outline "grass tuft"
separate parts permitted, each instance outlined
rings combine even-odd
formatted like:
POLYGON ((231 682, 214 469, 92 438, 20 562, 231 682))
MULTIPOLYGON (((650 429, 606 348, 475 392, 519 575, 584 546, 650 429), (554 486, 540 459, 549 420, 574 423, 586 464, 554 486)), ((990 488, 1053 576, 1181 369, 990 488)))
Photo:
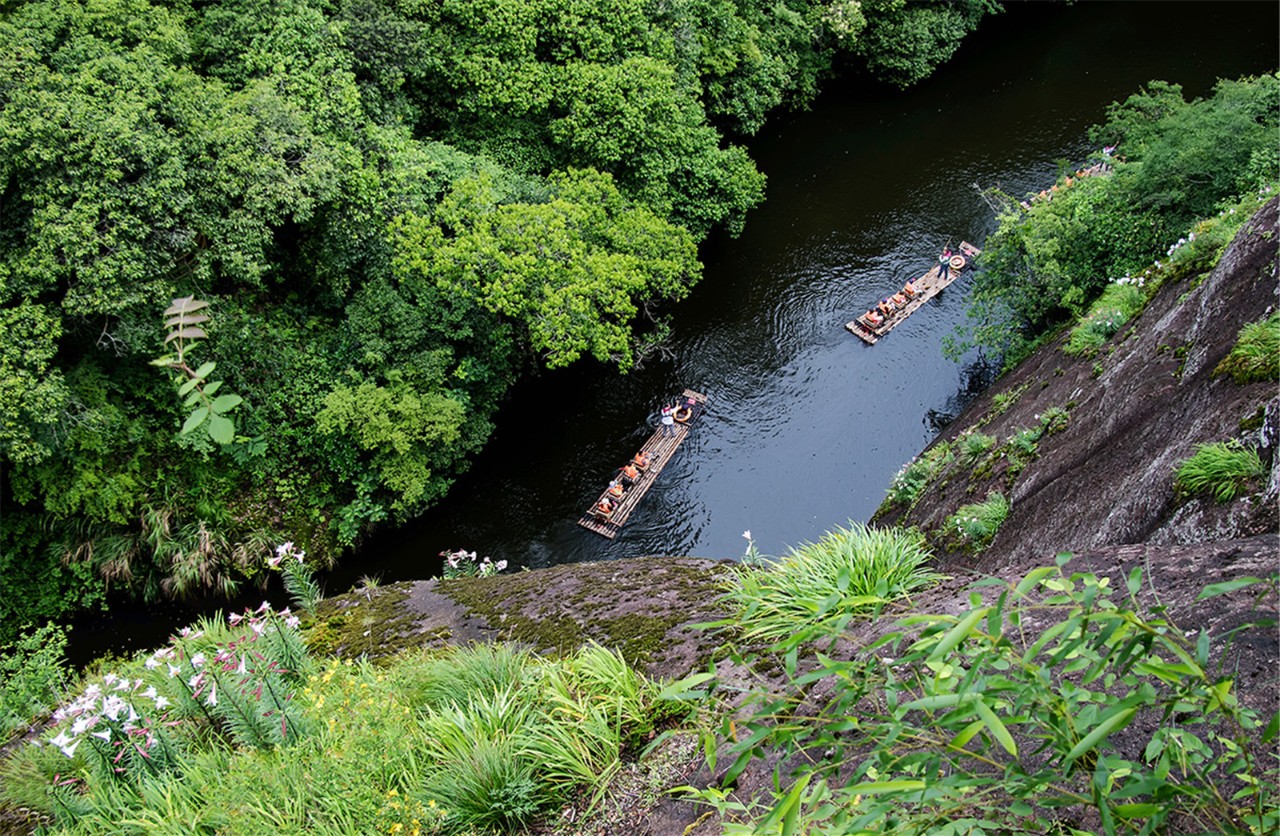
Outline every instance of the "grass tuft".
POLYGON ((1243 494, 1251 481, 1261 478, 1265 473, 1265 468, 1257 452, 1234 440, 1227 442, 1208 443, 1199 445, 1193 455, 1179 464, 1175 473, 1175 488, 1184 495, 1208 494, 1214 497, 1217 502, 1225 504, 1243 494))
POLYGON ((749 639, 776 640, 813 625, 833 623, 905 595, 942 577, 924 568, 931 556, 919 534, 900 529, 872 529, 853 523, 848 529, 837 528, 816 542, 800 546, 769 568, 737 566, 726 596, 739 612, 735 622, 740 623, 749 639))
POLYGON ((1246 325, 1241 329, 1235 346, 1216 368, 1214 374, 1230 376, 1238 384, 1280 380, 1280 313, 1275 313, 1268 319, 1246 325))

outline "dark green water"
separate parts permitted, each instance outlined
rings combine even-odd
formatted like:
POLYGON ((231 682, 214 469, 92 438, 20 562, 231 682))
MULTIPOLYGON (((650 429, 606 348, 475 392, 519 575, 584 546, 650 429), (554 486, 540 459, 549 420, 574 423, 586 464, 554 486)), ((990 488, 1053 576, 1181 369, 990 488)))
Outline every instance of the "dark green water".
MULTIPOLYGON (((850 520, 865 521, 879 504, 894 473, 923 447, 982 380, 971 359, 958 364, 942 358, 942 339, 962 320, 968 279, 957 282, 872 348, 862 344, 842 326, 871 303, 925 270, 945 243, 982 242, 994 221, 974 186, 997 186, 1018 195, 1051 183, 1062 159, 1076 165, 1088 156, 1087 127, 1104 119, 1106 108, 1154 78, 1181 84, 1189 95, 1205 95, 1218 78, 1275 71, 1279 61, 1280 3, 1145 3, 1011 4, 1005 14, 990 19, 933 78, 905 93, 852 76, 831 84, 811 112, 778 116, 749 146, 769 180, 767 202, 751 214, 741 238, 714 238, 702 249, 706 277, 675 313, 672 354, 624 377, 599 367, 573 369, 524 381, 500 414, 492 442, 446 503, 418 520, 372 539, 325 584, 341 592, 366 573, 389 581, 428 577, 439 571, 439 551, 461 547, 526 567, 654 554, 736 557, 744 551, 743 530, 751 529, 763 554, 776 554, 850 520), (614 542, 577 527, 576 519, 647 435, 662 400, 688 386, 710 396, 709 411, 614 542)), ((174 621, 153 612, 120 613, 103 635, 117 647, 158 642, 174 621)))

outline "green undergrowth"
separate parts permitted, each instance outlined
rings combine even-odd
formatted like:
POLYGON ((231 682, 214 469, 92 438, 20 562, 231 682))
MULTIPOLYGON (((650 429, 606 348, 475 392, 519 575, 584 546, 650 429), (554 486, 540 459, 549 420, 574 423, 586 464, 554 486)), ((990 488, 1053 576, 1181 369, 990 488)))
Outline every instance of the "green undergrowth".
POLYGON ((1071 331, 1062 351, 1071 355, 1090 355, 1099 349, 1125 324, 1142 310, 1148 298, 1138 283, 1127 278, 1108 284, 1098 299, 1094 301, 1089 310, 1071 331))
POLYGON ((858 614, 868 614, 883 604, 936 582, 941 576, 926 567, 931 557, 919 532, 897 528, 875 529, 853 523, 847 528, 838 527, 815 542, 801 545, 774 563, 736 565, 725 585, 725 598, 734 614, 715 626, 739 628, 745 641, 778 641, 800 629, 812 627, 816 619, 825 624, 846 623, 858 614))
POLYGON ((404 605, 410 594, 408 584, 359 590, 322 600, 317 606, 314 618, 307 619, 305 634, 308 646, 316 655, 350 658, 366 657, 374 660, 395 655, 400 651, 422 646, 438 646, 449 639, 448 630, 423 633, 415 628, 415 617, 404 605))
POLYGON ((67 636, 66 628, 55 624, 48 625, 24 631, 12 642, 0 648, 0 743, 28 728, 35 722, 51 713, 68 679, 68 674, 63 665, 67 636))
POLYGON ((944 534, 961 549, 971 554, 977 554, 986 548, 991 542, 1007 517, 1011 506, 1008 500, 1003 494, 993 491, 981 502, 962 505, 953 514, 949 515, 944 523, 944 534))
POLYGON ((1198 600, 1253 587, 1264 606, 1226 634, 1213 634, 1176 623, 1166 609, 1138 597, 1148 583, 1138 568, 1118 590, 1108 578, 1069 570, 1067 554, 1055 566, 1038 567, 1016 581, 986 580, 974 585, 965 604, 942 612, 913 612, 878 630, 850 655, 829 652, 846 627, 832 603, 821 600, 815 613, 767 651, 782 661, 784 686, 753 693, 744 711, 724 719, 716 740, 707 742, 708 768, 722 780, 707 788, 681 787, 686 796, 717 810, 727 835, 799 833, 827 836, 880 833, 959 836, 978 833, 1025 834, 1274 833, 1280 825, 1280 772, 1275 754, 1280 715, 1260 715, 1240 700, 1229 660, 1216 649, 1273 632, 1277 579, 1242 578, 1206 587, 1198 600), (750 798, 731 789, 748 765, 763 758, 776 765, 765 793, 750 798))
POLYGON ((1229 354, 1216 367, 1214 375, 1230 376, 1237 384, 1280 380, 1280 313, 1273 313, 1269 318, 1245 325, 1241 330, 1236 343, 1229 354))
POLYGON ((260 611, 239 616, 235 623, 202 622, 159 651, 121 664, 88 682, 85 689, 59 711, 41 746, 24 745, 0 767, 0 806, 22 810, 47 833, 161 832, 190 834, 355 833, 479 834, 524 830, 563 805, 591 798, 683 709, 615 652, 591 643, 563 657, 541 657, 509 645, 417 650, 381 662, 321 659, 307 652, 293 616, 260 611))

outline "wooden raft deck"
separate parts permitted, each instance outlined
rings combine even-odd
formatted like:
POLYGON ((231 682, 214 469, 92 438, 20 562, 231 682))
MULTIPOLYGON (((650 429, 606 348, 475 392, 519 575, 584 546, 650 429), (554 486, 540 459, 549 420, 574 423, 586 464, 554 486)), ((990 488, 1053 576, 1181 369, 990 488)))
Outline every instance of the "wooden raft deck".
POLYGON ((610 539, 615 538, 630 516, 689 433, 691 427, 705 410, 707 399, 705 395, 686 389, 681 396, 681 403, 692 397, 698 405, 692 418, 686 423, 675 422, 675 435, 664 435, 660 425, 640 449, 651 457, 649 465, 617 502, 614 510, 607 518, 595 511, 596 504, 607 495, 607 488, 597 499, 590 509, 578 522, 581 526, 610 539))
MULTIPOLYGON (((865 321, 865 312, 853 321, 846 323, 845 328, 871 346, 960 276, 960 270, 944 266, 940 264, 913 281, 918 292, 904 306, 885 318, 881 325, 875 326, 865 321)), ((969 261, 982 251, 967 242, 961 242, 960 251, 969 261)))

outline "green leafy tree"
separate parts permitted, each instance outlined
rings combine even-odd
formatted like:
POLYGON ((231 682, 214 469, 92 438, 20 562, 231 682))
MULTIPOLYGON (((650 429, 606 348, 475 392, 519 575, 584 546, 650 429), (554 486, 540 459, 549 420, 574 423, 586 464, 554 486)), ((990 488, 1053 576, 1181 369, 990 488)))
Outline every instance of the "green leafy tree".
POLYGON ((700 269, 691 235, 645 209, 629 205, 605 174, 577 170, 552 177, 556 195, 544 204, 500 203, 491 182, 483 177, 462 181, 441 203, 432 219, 409 217, 399 229, 400 270, 404 276, 432 277, 440 289, 472 298, 483 308, 522 324, 531 346, 551 368, 568 364, 586 352, 600 361, 612 360, 625 370, 633 361, 631 324, 642 302, 655 298, 678 299, 684 295, 700 269))
POLYGON ((867 25, 854 45, 854 51, 865 59, 868 67, 879 78, 904 88, 922 80, 953 55, 965 35, 975 30, 982 17, 1002 10, 1000 4, 991 0, 962 0, 958 2, 910 2, 906 0, 865 0, 859 5, 867 25))

